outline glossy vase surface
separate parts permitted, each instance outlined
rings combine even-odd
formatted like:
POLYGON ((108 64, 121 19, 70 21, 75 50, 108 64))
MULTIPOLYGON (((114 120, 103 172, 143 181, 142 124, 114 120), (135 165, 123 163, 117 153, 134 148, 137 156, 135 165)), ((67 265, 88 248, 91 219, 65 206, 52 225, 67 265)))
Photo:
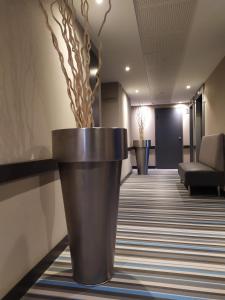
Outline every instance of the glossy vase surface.
POLYGON ((80 283, 91 285, 102 283, 109 280, 112 277, 113 269, 117 222, 120 182, 122 160, 127 158, 127 134, 126 129, 116 128, 79 128, 74 129, 55 130, 52 134, 53 142, 53 156, 59 163, 59 167, 69 239, 74 280, 80 283))
POLYGON ((133 146, 135 149, 136 158, 138 174, 141 175, 147 175, 148 173, 149 156, 150 154, 151 140, 134 140, 133 142, 133 146))

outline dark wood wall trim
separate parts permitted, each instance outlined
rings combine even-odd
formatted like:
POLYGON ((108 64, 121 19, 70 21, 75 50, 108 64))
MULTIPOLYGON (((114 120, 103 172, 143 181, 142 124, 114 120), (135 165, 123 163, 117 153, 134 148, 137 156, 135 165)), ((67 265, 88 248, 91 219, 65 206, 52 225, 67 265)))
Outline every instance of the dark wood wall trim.
MULTIPOLYGON (((189 149, 190 147, 190 145, 184 145, 183 148, 185 149, 189 149)), ((131 151, 135 149, 135 147, 128 147, 128 151, 131 151)), ((151 146, 150 148, 151 150, 155 150, 156 148, 156 146, 151 146)))
POLYGON ((68 245, 68 237, 66 236, 63 240, 58 243, 55 248, 54 248, 49 252, 45 258, 44 258, 20 281, 16 285, 2 300, 17 300, 21 299, 34 284, 49 267, 55 260, 65 249, 68 245))
MULTIPOLYGON (((156 169, 156 166, 148 166, 148 169, 156 169)), ((131 166, 133 167, 131 168, 136 170, 137 168, 137 166, 131 166)))
MULTIPOLYGON (((27 177, 34 176, 40 173, 51 171, 55 171, 58 170, 58 164, 56 160, 52 159, 45 159, 43 160, 31 161, 8 164, 0 165, 0 183, 8 182, 9 181, 21 179, 27 177)), ((134 147, 128 147, 128 151, 131 151, 135 149, 134 147)), ((185 150, 190 148, 190 146, 188 145, 184 145, 185 150)), ((151 146, 151 150, 155 150, 155 146, 151 146)))
MULTIPOLYGON (((133 147, 128 147, 128 151, 129 151, 135 150, 135 147, 131 146, 133 147)), ((154 150, 155 148, 155 146, 151 146, 150 149, 154 150)))
POLYGON ((58 165, 56 160, 50 159, 44 159, 46 160, 41 160, 25 162, 21 162, 9 164, 0 165, 0 183, 2 183, 27 177, 33 176, 37 174, 50 171, 54 171, 58 169, 58 165))

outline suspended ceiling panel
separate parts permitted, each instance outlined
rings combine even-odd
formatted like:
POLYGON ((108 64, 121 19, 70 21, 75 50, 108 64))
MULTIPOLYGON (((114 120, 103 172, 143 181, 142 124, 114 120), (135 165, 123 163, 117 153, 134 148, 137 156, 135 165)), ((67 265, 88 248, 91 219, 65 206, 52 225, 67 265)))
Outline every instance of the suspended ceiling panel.
POLYGON ((149 102, 156 104, 165 104, 173 102, 185 101, 189 101, 204 82, 225 54, 225 35, 221 36, 225 29, 225 20, 223 12, 225 8, 225 0, 219 0, 214 1, 210 0, 134 0, 134 4, 140 36, 150 92, 149 102), (191 85, 191 90, 186 90, 186 85, 191 85))
POLYGON ((175 85, 184 56, 185 47, 196 6, 196 0, 135 0, 135 8, 145 63, 148 76, 148 81, 150 89, 150 100, 159 104, 167 102, 174 102, 177 98, 175 87, 175 85))
MULTIPOLYGON (((120 82, 126 92, 133 101, 143 102, 150 97, 149 88, 143 55, 134 7, 133 0, 112 0, 112 9, 108 17, 102 33, 103 51, 102 59, 103 63, 101 75, 103 83, 110 82, 120 82), (131 67, 131 71, 127 73, 124 69, 127 64, 131 67), (135 93, 136 89, 140 90, 138 94, 135 93)), ((97 46, 98 44, 96 36, 105 12, 108 8, 108 0, 104 0, 101 5, 97 5, 95 0, 90 0, 90 19, 93 32, 92 38, 97 46)))
MULTIPOLYGON (((112 8, 104 28, 102 37, 103 43, 103 55, 102 82, 120 82, 129 96, 133 105, 138 104, 166 104, 190 100, 199 88, 207 79, 225 55, 225 0, 112 0, 112 8), (131 70, 128 74, 123 70, 126 65, 131 65, 131 70), (191 85, 191 90, 186 90, 186 85, 191 85), (139 93, 134 93, 137 88, 139 93)), ((96 36, 104 14, 108 7, 108 0, 104 0, 102 5, 97 5, 95 0, 90 0, 90 16, 92 31, 92 37, 97 47, 96 36)))

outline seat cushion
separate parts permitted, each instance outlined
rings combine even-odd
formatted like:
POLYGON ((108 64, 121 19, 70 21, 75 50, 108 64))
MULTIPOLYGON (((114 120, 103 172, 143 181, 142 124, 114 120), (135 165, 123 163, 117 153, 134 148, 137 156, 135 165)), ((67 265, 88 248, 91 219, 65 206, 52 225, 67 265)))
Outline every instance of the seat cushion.
POLYGON ((201 163, 180 163, 178 169, 179 175, 186 186, 190 185, 191 186, 214 186, 221 185, 222 187, 224 180, 224 173, 216 170, 208 166, 201 163))

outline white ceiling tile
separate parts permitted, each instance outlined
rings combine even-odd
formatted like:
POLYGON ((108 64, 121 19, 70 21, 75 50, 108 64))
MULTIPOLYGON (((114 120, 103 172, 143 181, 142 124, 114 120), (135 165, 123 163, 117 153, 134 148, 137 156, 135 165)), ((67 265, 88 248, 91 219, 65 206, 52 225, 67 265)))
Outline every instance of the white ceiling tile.
POLYGON ((145 58, 145 66, 147 71, 150 90, 150 101, 154 101, 158 102, 164 101, 171 102, 174 93, 174 89, 180 65, 184 54, 186 41, 188 36, 194 13, 196 4, 196 0, 162 0, 158 1, 152 0, 136 0, 134 1, 142 48, 143 54, 145 58))
MULTIPOLYGON (((225 0, 112 0, 112 9, 103 32, 103 59, 102 78, 103 82, 116 81, 120 82, 130 97, 133 103, 148 103, 159 104, 179 101, 190 100, 197 90, 208 77, 225 55, 225 0), (124 72, 124 67, 128 63, 131 67, 130 73, 124 72), (189 83, 193 87, 189 90, 184 89, 189 83), (135 94, 136 89, 140 90, 139 95, 135 94)), ((91 7, 91 13, 90 18, 93 29, 93 39, 96 40, 96 34, 107 6, 108 1, 104 1, 104 6, 95 5, 95 1, 90 1, 91 7)))

